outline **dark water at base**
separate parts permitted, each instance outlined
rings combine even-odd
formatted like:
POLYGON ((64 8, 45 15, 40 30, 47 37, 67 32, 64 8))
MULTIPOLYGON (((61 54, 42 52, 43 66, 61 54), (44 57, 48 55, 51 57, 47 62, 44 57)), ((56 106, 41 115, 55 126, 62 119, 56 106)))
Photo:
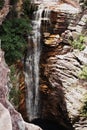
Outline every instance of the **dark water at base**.
POLYGON ((69 130, 64 127, 60 125, 57 125, 59 124, 52 121, 45 120, 39 119, 35 119, 37 120, 34 120, 30 123, 32 123, 39 126, 44 130, 69 130))

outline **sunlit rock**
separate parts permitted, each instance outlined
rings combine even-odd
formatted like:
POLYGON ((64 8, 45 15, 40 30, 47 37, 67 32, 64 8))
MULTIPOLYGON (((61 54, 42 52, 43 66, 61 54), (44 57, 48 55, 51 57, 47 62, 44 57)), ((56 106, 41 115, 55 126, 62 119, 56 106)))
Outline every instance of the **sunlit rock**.
POLYGON ((50 35, 47 39, 46 38, 44 43, 49 46, 57 46, 58 44, 62 42, 62 38, 58 35, 50 35))
POLYGON ((9 112, 0 102, 0 130, 12 130, 12 126, 11 117, 9 112))

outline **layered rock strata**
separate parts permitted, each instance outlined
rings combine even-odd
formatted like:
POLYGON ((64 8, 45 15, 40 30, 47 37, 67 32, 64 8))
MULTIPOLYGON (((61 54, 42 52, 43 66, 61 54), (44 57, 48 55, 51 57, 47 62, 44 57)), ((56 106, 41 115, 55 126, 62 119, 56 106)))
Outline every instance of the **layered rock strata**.
MULTIPOLYGON (((55 120, 60 120, 60 118, 64 119, 63 118, 62 116, 59 116, 59 114, 63 113, 65 120, 64 121, 62 120, 63 123, 67 118, 69 117, 68 116, 64 115, 66 113, 68 114, 70 119, 71 119, 72 124, 75 120, 77 125, 74 124, 75 129, 77 129, 79 130, 83 128, 79 124, 81 118, 81 125, 82 123, 82 118, 80 114, 80 110, 81 110, 84 104, 84 98, 87 93, 87 81, 79 79, 79 74, 84 66, 87 65, 87 47, 82 51, 77 50, 72 48, 67 39, 62 39, 59 43, 59 37, 56 38, 56 34, 53 43, 53 39, 50 41, 44 41, 46 42, 44 45, 41 58, 41 77, 42 77, 41 81, 41 85, 40 89, 43 96, 44 95, 42 98, 43 104, 47 104, 42 106, 42 115, 47 117, 48 119, 49 115, 53 115, 55 120), (57 105, 59 105, 61 109, 57 108, 57 105), (52 94, 54 95, 52 99, 52 94), (56 40, 56 45, 55 42, 55 38, 56 40), (47 44, 47 42, 49 43, 51 44, 47 44), (68 110, 66 112, 64 110, 68 110), (50 99, 51 96, 51 101, 50 99), (55 92, 56 90, 56 94, 55 92), (49 114, 48 113, 49 110, 49 114)), ((69 32, 69 30, 68 29, 69 35, 67 36, 73 36, 73 32, 69 32)), ((84 129, 87 129, 87 128, 84 124, 84 129)), ((86 43, 84 44, 87 44, 87 41, 85 41, 86 43)), ((67 35, 67 33, 64 34, 67 35)), ((60 122, 61 124, 61 121, 59 121, 60 122)))
MULTIPOLYGON (((86 123, 83 122, 87 122, 87 119, 83 117, 80 115, 80 111, 84 105, 84 97, 87 93, 87 81, 79 79, 79 74, 84 66, 87 65, 87 57, 86 53, 87 47, 82 51, 76 50, 78 49, 73 49, 70 44, 69 41, 73 39, 77 39, 80 34, 84 32, 86 32, 87 23, 86 22, 87 18, 86 14, 87 16, 86 10, 81 13, 82 12, 73 14, 71 10, 71 16, 70 18, 69 12, 65 11, 63 13, 63 9, 58 13, 55 8, 51 13, 51 21, 53 29, 52 35, 49 33, 44 33, 44 38, 41 58, 41 62, 40 60, 41 65, 40 69, 41 69, 40 73, 41 71, 40 87, 42 104, 42 116, 43 118, 47 118, 52 117, 50 118, 58 122, 63 125, 67 124, 71 119, 72 124, 74 123, 73 127, 76 130, 83 130, 87 129, 86 123), (63 28, 59 30, 60 26, 63 25, 64 29, 63 28), (59 36, 58 33, 61 34, 62 37, 59 36), (67 31, 63 32, 65 31, 67 27, 67 31), (65 24, 62 23, 65 22, 65 24), (62 112, 63 116, 61 114, 62 112)), ((84 44, 87 45, 87 39, 84 44)), ((72 129, 72 128, 69 128, 69 130, 72 129)), ((53 8, 52 6, 51 9, 53 8)))

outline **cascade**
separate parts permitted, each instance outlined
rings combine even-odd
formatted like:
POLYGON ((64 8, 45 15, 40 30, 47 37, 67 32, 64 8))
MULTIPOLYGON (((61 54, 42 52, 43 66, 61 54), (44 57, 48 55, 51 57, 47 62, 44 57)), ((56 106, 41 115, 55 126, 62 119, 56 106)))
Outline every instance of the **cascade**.
POLYGON ((28 38, 28 49, 25 60, 25 77, 26 93, 26 104, 28 120, 31 121, 35 119, 40 117, 40 113, 39 110, 40 106, 39 91, 39 64, 41 48, 40 42, 40 38, 41 36, 40 31, 41 21, 44 20, 44 21, 50 19, 48 18, 49 16, 49 12, 46 8, 45 10, 43 5, 39 5, 41 6, 38 6, 38 10, 34 12, 34 19, 33 19, 31 24, 32 26, 32 31, 29 37, 28 38), (42 17, 42 13, 44 13, 43 18, 42 17))
POLYGON ((59 0, 32 0, 32 3, 41 4, 45 5, 45 4, 49 5, 49 4, 53 5, 58 3, 56 2, 59 2, 59 0))
MULTIPOLYGON (((37 123, 37 125, 41 124, 41 127, 45 130, 51 130, 50 127, 54 128, 55 130, 60 129, 61 129, 61 125, 64 126, 64 130, 71 130, 73 129, 68 114, 66 101, 64 96, 65 94, 63 89, 64 87, 59 77, 60 75, 56 72, 58 68, 54 65, 58 66, 57 58, 56 58, 60 53, 61 55, 66 52, 61 53, 62 50, 64 45, 63 42, 61 45, 61 40, 58 34, 60 34, 66 30, 69 26, 69 22, 67 21, 71 20, 71 14, 77 14, 78 10, 76 7, 76 11, 72 11, 75 9, 73 6, 66 4, 58 4, 56 3, 60 1, 50 0, 36 0, 32 1, 35 2, 35 6, 38 7, 36 11, 33 14, 31 25, 32 26, 32 30, 29 36, 28 37, 28 47, 26 52, 25 61, 25 76, 26 96, 26 105, 28 121, 32 123, 37 123), (51 121, 53 122, 54 121, 53 125, 51 126, 51 121), (71 9, 69 8, 66 9, 66 7, 72 7, 71 9), (51 63, 50 61, 50 57, 52 61, 51 63), (39 69, 39 65, 40 63, 40 67, 39 69), (57 125, 54 123, 58 123, 57 125), (42 119, 42 122, 38 122, 41 121, 42 119), (45 124, 42 123, 46 122, 45 123, 45 124), (47 126, 48 123, 48 128, 47 126)), ((75 18, 73 17, 73 18, 75 22, 75 18)))

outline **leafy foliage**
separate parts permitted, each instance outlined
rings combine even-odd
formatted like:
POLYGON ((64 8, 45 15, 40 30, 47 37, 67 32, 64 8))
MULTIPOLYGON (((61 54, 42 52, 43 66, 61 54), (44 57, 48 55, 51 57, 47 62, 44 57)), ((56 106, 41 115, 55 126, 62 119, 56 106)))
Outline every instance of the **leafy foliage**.
POLYGON ((85 95, 84 99, 84 101, 85 99, 84 104, 82 108, 80 113, 82 114, 80 115, 87 117, 87 95, 85 95))
MULTIPOLYGON (((83 80, 87 80, 87 65, 83 67, 81 72, 79 74, 79 78, 83 80)), ((84 98, 85 102, 84 100, 84 105, 81 110, 81 113, 82 115, 87 117, 87 95, 85 95, 84 98)))
POLYGON ((1 10, 4 4, 4 0, 0 0, 0 8, 1 10))
POLYGON ((12 18, 14 19, 7 20, 4 22, 0 29, 0 33, 2 35, 0 36, 2 43, 2 48, 5 52, 5 56, 7 63, 10 63, 11 64, 17 60, 22 58, 23 57, 23 53, 27 45, 27 40, 26 38, 29 33, 31 29, 29 24, 29 20, 24 18, 12 18))
POLYGON ((9 75, 12 83, 15 88, 15 86, 17 81, 16 76, 16 69, 15 65, 11 65, 10 68, 10 75, 9 75))
POLYGON ((19 99, 20 91, 18 90, 14 87, 12 87, 9 94, 9 101, 13 104, 16 109, 18 109, 19 103, 19 99))
POLYGON ((79 78, 82 79, 87 79, 87 66, 85 66, 81 69, 83 70, 79 73, 79 78))
POLYGON ((85 49, 84 41, 85 37, 86 36, 81 35, 79 37, 71 42, 71 46, 72 45, 74 49, 79 49, 81 52, 84 48, 85 49))
POLYGON ((17 82, 16 69, 15 65, 11 65, 10 68, 10 76, 11 82, 13 87, 11 89, 9 93, 9 101, 13 104, 16 109, 18 108, 19 102, 20 91, 19 90, 17 87, 17 82))
POLYGON ((18 0, 10 0, 10 4, 13 5, 15 5, 16 4, 18 0))
POLYGON ((23 5, 23 11, 26 16, 30 16, 29 15, 31 16, 36 9, 35 10, 35 6, 32 2, 31 4, 31 0, 24 0, 23 5))

